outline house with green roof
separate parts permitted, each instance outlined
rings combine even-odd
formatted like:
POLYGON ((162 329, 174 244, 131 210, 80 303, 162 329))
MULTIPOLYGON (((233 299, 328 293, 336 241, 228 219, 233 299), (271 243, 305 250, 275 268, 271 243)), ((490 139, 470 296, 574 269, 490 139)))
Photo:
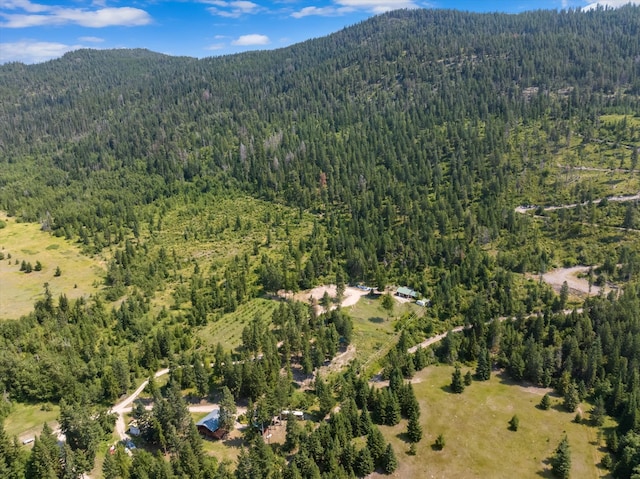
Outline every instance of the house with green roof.
POLYGON ((419 296, 417 292, 407 287, 402 286, 397 288, 396 295, 404 298, 408 298, 415 299, 419 296))

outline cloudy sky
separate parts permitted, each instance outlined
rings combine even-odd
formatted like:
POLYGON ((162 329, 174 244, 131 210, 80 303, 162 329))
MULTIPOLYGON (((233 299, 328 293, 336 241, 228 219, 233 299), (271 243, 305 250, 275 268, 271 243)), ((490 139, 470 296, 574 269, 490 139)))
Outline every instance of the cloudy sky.
MULTIPOLYGON (((461 10, 517 12, 534 9, 584 8, 594 1, 576 0, 332 0, 44 0, 0 0, 0 63, 15 61, 35 63, 58 57, 68 51, 80 48, 144 48, 168 54, 202 57, 234 53, 250 50, 279 48, 311 38, 323 36, 382 12, 400 8, 453 8, 461 10)), ((600 0, 600 4, 628 4, 628 0, 600 0)))

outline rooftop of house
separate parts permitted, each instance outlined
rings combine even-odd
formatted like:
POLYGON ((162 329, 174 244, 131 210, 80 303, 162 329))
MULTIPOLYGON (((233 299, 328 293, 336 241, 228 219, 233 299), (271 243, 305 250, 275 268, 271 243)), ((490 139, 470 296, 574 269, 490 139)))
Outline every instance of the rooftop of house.
POLYGON ((413 297, 417 297, 418 296, 417 292, 409 288, 402 286, 397 288, 397 294, 413 297))
POLYGON ((196 423, 196 426, 203 426, 212 432, 215 432, 219 427, 219 409, 215 409, 208 414, 203 418, 196 423))

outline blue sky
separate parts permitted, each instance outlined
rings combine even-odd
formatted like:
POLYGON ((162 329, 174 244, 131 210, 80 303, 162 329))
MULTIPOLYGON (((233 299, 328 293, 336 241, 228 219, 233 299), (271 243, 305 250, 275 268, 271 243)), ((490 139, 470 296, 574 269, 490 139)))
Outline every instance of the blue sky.
MULTIPOLYGON (((596 0, 509 0, 486 1, 450 0, 92 0, 0 0, 0 63, 15 61, 26 63, 36 63, 59 57, 66 52, 80 48, 145 48, 166 54, 202 57, 236 53, 249 50, 281 48, 311 38, 323 36, 382 12, 400 8, 452 8, 461 10, 517 12, 536 9, 584 8, 596 0)), ((600 0, 599 4, 615 5, 626 3, 630 0, 600 0)))

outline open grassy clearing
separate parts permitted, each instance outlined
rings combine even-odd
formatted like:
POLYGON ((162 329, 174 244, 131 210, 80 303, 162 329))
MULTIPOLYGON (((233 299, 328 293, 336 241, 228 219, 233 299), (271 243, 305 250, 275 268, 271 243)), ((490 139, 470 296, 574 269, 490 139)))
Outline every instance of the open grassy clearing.
POLYGON ((513 162, 523 162, 523 168, 515 185, 514 195, 521 204, 554 205, 573 203, 585 200, 583 195, 587 192, 595 199, 610 196, 631 195, 640 192, 640 172, 637 165, 632 164, 633 148, 638 146, 638 135, 637 131, 640 121, 639 117, 620 115, 605 115, 600 117, 600 124, 587 136, 573 132, 565 137, 557 139, 553 149, 549 149, 548 139, 541 128, 527 126, 516 129, 513 134, 514 146, 513 162))
POLYGON ((194 262, 197 262, 202 272, 223 271, 225 265, 235 257, 249 254, 256 264, 263 253, 271 254, 279 248, 286 246, 290 240, 295 247, 300 238, 310 234, 313 224, 313 219, 311 215, 289 207, 256 199, 239 193, 226 196, 208 194, 172 205, 166 212, 153 214, 152 225, 141 238, 153 246, 165 248, 170 255, 174 253, 179 263, 175 265, 181 274, 188 278, 192 274, 194 262))
POLYGON ((359 361, 367 364, 367 368, 374 370, 381 369, 377 361, 382 359, 387 349, 395 344, 395 340, 392 340, 397 333, 394 329, 395 322, 392 318, 397 318, 410 311, 420 315, 425 310, 412 303, 395 303, 391 319, 387 316, 387 312, 382 308, 380 296, 365 295, 356 304, 346 309, 353 319, 353 332, 352 343, 355 347, 359 361))
POLYGON ((208 324, 198 332, 198 336, 212 351, 219 342, 225 349, 234 349, 242 343, 242 329, 255 318, 259 316, 266 321, 270 321, 272 313, 278 307, 278 300, 259 298, 255 298, 246 303, 240 305, 236 311, 224 315, 219 319, 208 324))
POLYGON ((53 430, 58 426, 57 421, 60 410, 58 405, 46 404, 47 405, 38 404, 13 403, 10 414, 4 420, 4 428, 8 437, 18 437, 20 442, 28 438, 33 438, 41 433, 43 425, 46 421, 53 430))
POLYGON ((602 115, 599 117, 602 122, 606 124, 619 123, 617 122, 626 121, 628 126, 636 127, 636 128, 640 127, 640 116, 636 115, 612 114, 608 114, 606 115, 602 115))
MULTIPOLYGON (((209 439, 203 439, 203 449, 205 453, 216 458, 220 462, 228 462, 232 463, 234 468, 242 446, 245 445, 242 436, 242 431, 237 430, 233 430, 226 439, 220 441, 209 439)), ((209 413, 190 413, 195 424, 209 413)))
MULTIPOLYGON (((606 470, 598 468, 603 454, 598 445, 598 430, 587 425, 573 423, 575 414, 566 412, 559 406, 561 398, 552 398, 553 407, 546 411, 536 408, 547 389, 520 386, 494 373, 488 382, 474 382, 461 394, 452 394, 449 390, 453 368, 449 366, 432 366, 416 374, 413 386, 421 408, 421 423, 424 433, 415 456, 406 454, 410 445, 404 441, 406 420, 393 427, 380 427, 386 439, 392 443, 400 462, 396 477, 447 478, 523 478, 552 477, 547 461, 564 435, 567 434, 571 449, 572 466, 571 477, 590 478, 606 477, 606 470), (435 451, 431 447, 439 433, 444 435, 447 444, 442 451, 435 451), (515 432, 508 429, 508 422, 515 413, 520 419, 519 429, 515 432)), ((584 402, 581 406, 586 413, 590 409, 584 402)), ((385 477, 375 473, 374 477, 385 477)), ((605 445, 603 435, 601 445, 605 445)))
POLYGON ((36 300, 44 297, 44 284, 48 283, 54 299, 63 293, 70 299, 86 297, 99 291, 102 286, 102 278, 105 274, 104 263, 100 258, 91 258, 81 254, 80 249, 76 244, 41 231, 39 224, 17 223, 14 218, 8 218, 4 213, 0 213, 0 219, 6 223, 7 227, 0 229, 0 250, 5 258, 0 261, 0 319, 16 319, 32 310, 36 300), (35 267, 37 260, 42 264, 42 270, 29 273, 19 271, 22 261, 30 263, 35 267), (62 274, 56 278, 55 273, 58 266, 62 274))

